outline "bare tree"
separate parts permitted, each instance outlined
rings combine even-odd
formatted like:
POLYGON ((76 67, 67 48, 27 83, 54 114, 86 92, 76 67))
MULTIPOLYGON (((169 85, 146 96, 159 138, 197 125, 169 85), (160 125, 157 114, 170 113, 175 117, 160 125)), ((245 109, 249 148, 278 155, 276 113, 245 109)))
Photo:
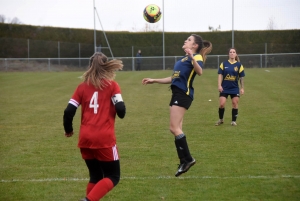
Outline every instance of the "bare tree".
POLYGON ((145 23, 145 27, 140 31, 145 32, 157 32, 162 31, 159 29, 159 25, 154 23, 150 24, 151 23, 145 23))
POLYGON ((16 17, 15 17, 11 20, 11 24, 22 24, 22 22, 16 17))
POLYGON ((272 18, 269 18, 269 20, 267 28, 269 30, 274 30, 276 28, 275 21, 274 17, 270 17, 272 18))
POLYGON ((4 15, 0 15, 0 23, 5 23, 6 19, 4 15))
POLYGON ((0 23, 4 23, 15 24, 22 24, 22 22, 16 17, 15 16, 12 20, 8 18, 8 20, 4 15, 0 15, 0 23))
POLYGON ((221 30, 221 26, 220 25, 216 28, 215 28, 211 26, 208 27, 209 30, 213 32, 216 32, 221 30))

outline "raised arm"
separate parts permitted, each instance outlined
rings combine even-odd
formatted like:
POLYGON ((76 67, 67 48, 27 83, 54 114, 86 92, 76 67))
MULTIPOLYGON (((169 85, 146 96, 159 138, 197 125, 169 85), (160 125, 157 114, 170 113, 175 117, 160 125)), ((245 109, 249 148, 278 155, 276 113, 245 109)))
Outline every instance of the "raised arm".
POLYGON ((195 71, 199 76, 202 75, 203 71, 202 73, 202 68, 197 61, 193 55, 193 54, 192 50, 188 49, 183 50, 185 51, 192 60, 192 63, 195 71))

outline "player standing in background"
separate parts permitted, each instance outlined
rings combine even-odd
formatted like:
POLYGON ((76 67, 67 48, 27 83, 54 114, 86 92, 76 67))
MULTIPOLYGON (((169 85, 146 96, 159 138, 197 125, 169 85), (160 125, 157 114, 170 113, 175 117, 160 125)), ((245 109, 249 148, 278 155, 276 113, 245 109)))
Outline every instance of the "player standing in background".
POLYGON ((244 93, 244 78, 245 74, 243 65, 241 64, 235 48, 229 48, 229 59, 221 63, 218 72, 218 89, 220 93, 219 96, 219 119, 215 125, 218 126, 224 123, 223 119, 225 110, 225 106, 228 95, 232 96, 231 97, 232 103, 232 118, 231 125, 236 127, 237 123, 236 122, 238 114, 238 105, 240 94, 243 95, 244 93), (241 89, 239 90, 239 80, 241 89))
POLYGON ((64 111, 63 122, 66 137, 71 137, 73 134, 73 128, 72 123, 77 109, 81 104, 81 121, 78 146, 80 149, 82 157, 85 161, 89 172, 90 179, 87 185, 86 192, 86 197, 81 201, 98 201, 117 185, 120 179, 120 168, 119 157, 116 142, 115 130, 114 128, 116 113, 119 118, 124 118, 126 111, 125 105, 123 101, 118 83, 114 81, 115 75, 115 71, 123 69, 122 61, 118 60, 109 60, 103 53, 97 52, 90 59, 89 69, 83 75, 83 82, 78 86, 64 111))
POLYGON ((142 55, 141 50, 138 50, 136 57, 136 71, 140 71, 141 69, 141 59, 142 55))
POLYGON ((183 118, 186 111, 190 107, 194 97, 194 93, 193 82, 196 75, 202 75, 202 69, 206 59, 206 55, 210 53, 212 49, 212 44, 208 41, 203 41, 199 35, 193 34, 186 39, 182 47, 186 55, 179 60, 175 63, 173 71, 173 75, 169 77, 158 79, 144 78, 141 83, 145 85, 154 83, 165 84, 171 84, 172 93, 172 97, 169 105, 170 107, 170 129, 171 133, 175 136, 175 144, 178 156, 180 160, 180 164, 177 171, 175 175, 177 177, 184 173, 188 171, 190 167, 194 165, 196 161, 191 155, 188 146, 185 134, 183 133, 182 128, 183 118))

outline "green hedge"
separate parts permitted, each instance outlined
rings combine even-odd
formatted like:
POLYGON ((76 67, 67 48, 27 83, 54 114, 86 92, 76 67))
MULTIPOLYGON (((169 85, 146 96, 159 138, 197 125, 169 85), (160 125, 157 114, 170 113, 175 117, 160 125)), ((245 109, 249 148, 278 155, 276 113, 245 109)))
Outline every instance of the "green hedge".
MULTIPOLYGON (((58 42, 60 45, 60 57, 78 57, 80 43, 80 57, 89 57, 94 51, 94 30, 90 29, 78 29, 34 26, 24 25, 17 25, 0 23, 0 58, 7 58, 12 57, 16 58, 28 56, 28 38, 30 42, 30 57, 58 57, 58 42)), ((263 31, 235 31, 234 34, 235 47, 237 48, 239 54, 263 54, 266 50, 265 44, 267 44, 267 53, 292 53, 299 52, 300 48, 300 30, 267 30, 263 31)), ((163 56, 163 36, 162 32, 105 32, 110 46, 115 57, 130 57, 136 54, 137 50, 141 49, 144 56, 163 56)), ((225 31, 223 32, 192 32, 201 35, 203 39, 211 41, 213 45, 213 50, 211 54, 218 55, 222 55, 227 54, 227 50, 231 47, 232 41, 232 31, 225 31)), ((165 32, 164 36, 165 40, 165 56, 183 55, 183 52, 181 48, 185 39, 192 33, 182 32, 165 32)), ((97 46, 108 47, 102 30, 97 30, 96 35, 97 46)), ((110 52, 107 48, 102 50, 110 57, 110 52)))

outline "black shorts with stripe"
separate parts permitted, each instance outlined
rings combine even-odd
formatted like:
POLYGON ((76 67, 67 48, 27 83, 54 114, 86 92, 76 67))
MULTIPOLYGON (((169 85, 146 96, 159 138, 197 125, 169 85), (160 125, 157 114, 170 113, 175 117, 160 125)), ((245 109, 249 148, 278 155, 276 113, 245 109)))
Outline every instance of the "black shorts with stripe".
POLYGON ((177 87, 172 85, 171 87, 172 93, 172 97, 169 106, 171 106, 175 105, 181 107, 183 107, 188 110, 192 102, 194 100, 183 91, 177 87))

